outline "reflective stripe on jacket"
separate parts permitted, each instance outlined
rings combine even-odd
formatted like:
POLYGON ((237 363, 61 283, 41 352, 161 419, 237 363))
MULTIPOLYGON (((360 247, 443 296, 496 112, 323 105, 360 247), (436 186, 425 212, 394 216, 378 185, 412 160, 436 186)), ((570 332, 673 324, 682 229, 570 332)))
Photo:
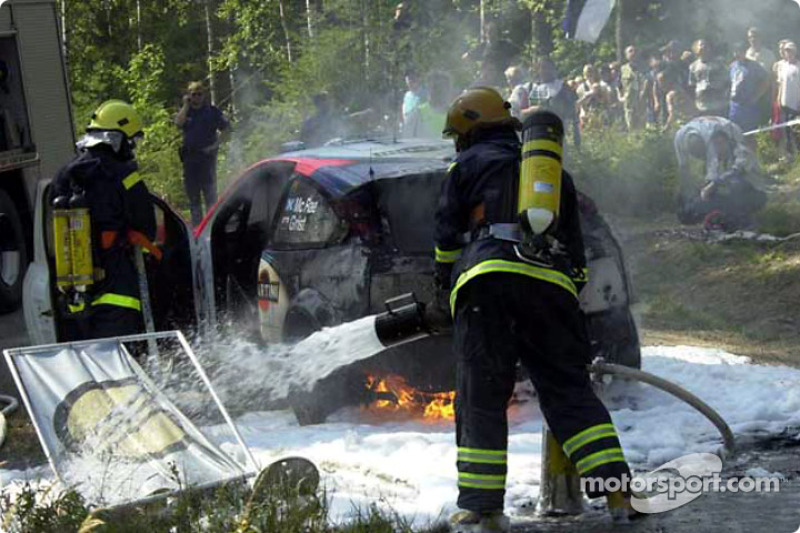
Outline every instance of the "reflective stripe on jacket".
POLYGON ((450 270, 451 308, 455 309, 458 292, 465 284, 479 275, 500 272, 520 274, 556 284, 577 297, 579 289, 585 281, 582 277, 586 264, 578 211, 576 190, 569 174, 563 171, 560 213, 557 225, 551 234, 565 247, 571 269, 564 271, 525 263, 515 252, 513 243, 492 238, 477 239, 464 246, 463 234, 476 231, 476 224, 518 223, 517 204, 521 151, 521 145, 515 132, 508 127, 481 131, 472 146, 459 154, 454 164, 450 166, 447 178, 443 183, 435 220, 435 236, 437 270, 450 270), (481 213, 481 221, 471 220, 476 212, 481 213))

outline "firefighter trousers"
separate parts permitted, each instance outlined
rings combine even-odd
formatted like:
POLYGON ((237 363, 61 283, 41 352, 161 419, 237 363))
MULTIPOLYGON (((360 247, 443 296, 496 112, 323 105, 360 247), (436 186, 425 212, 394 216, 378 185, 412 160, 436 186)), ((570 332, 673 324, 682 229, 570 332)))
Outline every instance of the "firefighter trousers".
POLYGON ((115 248, 101 252, 99 264, 105 273, 105 279, 88 295, 85 305, 73 311, 71 323, 65 329, 66 340, 81 340, 122 336, 140 333, 144 330, 144 324, 139 293, 139 283, 137 271, 127 249, 115 248))
MULTIPOLYGON (((503 510, 507 464, 508 423, 506 410, 515 385, 517 361, 521 361, 538 393, 541 410, 553 434, 581 475, 589 478, 618 479, 630 472, 608 412, 594 392, 586 368, 591 356, 584 316, 575 297, 564 289, 548 282, 513 273, 492 273, 476 277, 460 290, 456 307, 454 339, 457 356, 456 433, 458 456, 459 508, 478 512, 503 510)), ((588 497, 600 497, 604 492, 596 491, 588 497)))

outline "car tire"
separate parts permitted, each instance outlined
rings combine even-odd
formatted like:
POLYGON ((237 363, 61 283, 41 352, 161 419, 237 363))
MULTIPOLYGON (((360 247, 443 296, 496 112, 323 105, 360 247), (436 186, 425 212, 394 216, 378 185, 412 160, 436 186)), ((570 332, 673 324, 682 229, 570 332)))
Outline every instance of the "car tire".
POLYGON ((12 200, 4 191, 0 191, 0 313, 8 313, 18 308, 21 303, 24 275, 28 262, 28 257, 22 223, 18 212, 12 200))
POLYGON ((301 400, 294 397, 291 401, 291 407, 300 426, 317 425, 325 422, 327 416, 333 412, 324 401, 318 401, 314 398, 305 398, 301 400))
POLYGON ((290 395, 289 402, 300 426, 314 425, 324 423, 328 416, 341 408, 365 403, 368 396, 368 390, 366 386, 366 376, 357 363, 348 367, 341 368, 317 383, 310 392, 296 392, 290 395))

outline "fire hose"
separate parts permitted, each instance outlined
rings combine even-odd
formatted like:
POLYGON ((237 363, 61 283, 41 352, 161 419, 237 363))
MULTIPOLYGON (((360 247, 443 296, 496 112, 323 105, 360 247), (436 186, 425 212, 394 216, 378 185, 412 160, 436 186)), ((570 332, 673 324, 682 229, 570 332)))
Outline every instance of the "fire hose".
POLYGON ((649 384, 682 400, 704 415, 719 431, 723 439, 725 451, 731 456, 735 450, 735 439, 730 427, 718 413, 695 395, 675 384, 657 376, 634 368, 616 364, 608 363, 599 358, 588 367, 590 372, 599 375, 615 375, 649 384))
POLYGON ((7 405, 0 410, 0 446, 1 448, 6 438, 7 430, 6 416, 12 413, 18 408, 18 400, 12 396, 0 395, 0 401, 7 405))

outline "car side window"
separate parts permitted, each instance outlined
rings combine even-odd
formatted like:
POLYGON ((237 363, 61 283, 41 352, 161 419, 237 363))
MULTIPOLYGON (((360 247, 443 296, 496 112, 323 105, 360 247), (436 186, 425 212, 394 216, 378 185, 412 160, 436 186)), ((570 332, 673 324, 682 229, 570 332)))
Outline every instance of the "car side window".
POLYGON ((290 184, 281 206, 272 240, 272 245, 277 248, 320 247, 336 243, 343 239, 346 233, 345 223, 337 216, 327 200, 307 179, 301 177, 293 180, 290 184))

